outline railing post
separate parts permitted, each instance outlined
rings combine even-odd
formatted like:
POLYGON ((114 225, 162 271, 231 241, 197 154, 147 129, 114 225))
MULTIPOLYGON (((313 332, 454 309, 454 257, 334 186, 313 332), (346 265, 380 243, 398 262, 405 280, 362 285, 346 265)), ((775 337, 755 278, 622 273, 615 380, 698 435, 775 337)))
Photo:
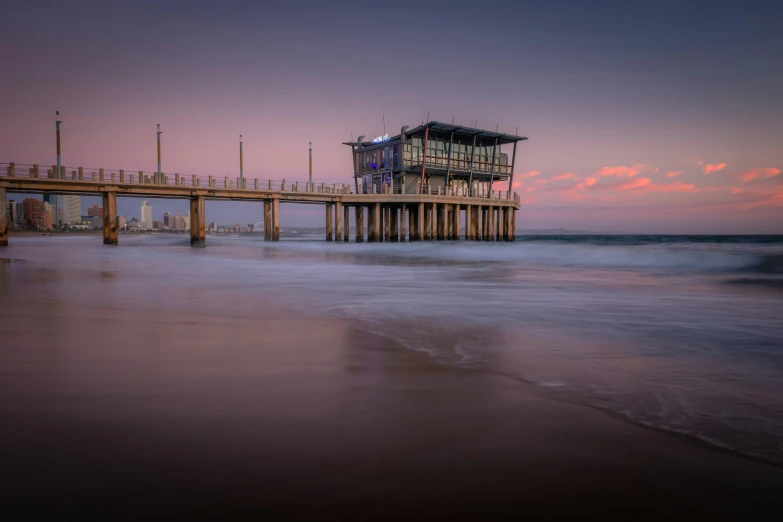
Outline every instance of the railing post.
POLYGON ((138 182, 139 184, 143 184, 144 182, 144 175, 143 171, 139 171, 138 174, 138 182))
POLYGON ((269 180, 268 183, 268 190, 273 190, 273 184, 272 180, 269 180))
POLYGON ((283 179, 281 185, 281 191, 285 191, 286 189, 286 181, 287 180, 283 179))
POLYGON ((298 192, 299 192, 299 187, 300 189, 299 182, 298 180, 295 184, 295 191, 298 192))
POLYGON ((122 169, 120 169, 119 174, 119 181, 120 183, 124 183, 124 170, 122 169))
POLYGON ((8 168, 8 176, 10 177, 14 177, 15 175, 15 163, 13 162, 11 162, 8 168))
POLYGON ((39 168, 37 164, 34 164, 32 169, 33 171, 33 177, 38 178, 39 176, 39 168))
POLYGON ((196 175, 194 173, 192 176, 192 184, 195 188, 195 186, 199 186, 198 179, 196 175))
POLYGON ((104 170, 105 169, 101 168, 99 170, 99 181, 103 182, 104 180, 104 170))
POLYGON ((258 179, 255 179, 254 182, 254 190, 259 190, 259 184, 258 179))

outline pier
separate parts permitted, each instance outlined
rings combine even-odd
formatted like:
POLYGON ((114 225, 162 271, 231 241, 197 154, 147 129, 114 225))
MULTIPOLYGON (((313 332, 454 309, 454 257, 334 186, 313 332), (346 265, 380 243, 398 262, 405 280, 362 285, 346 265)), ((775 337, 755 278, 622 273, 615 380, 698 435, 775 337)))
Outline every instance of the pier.
POLYGON ((350 226, 355 228, 355 242, 393 242, 442 240, 509 241, 514 240, 516 211, 520 208, 519 197, 515 192, 491 190, 491 184, 468 186, 436 186, 421 184, 409 187, 404 184, 372 186, 366 192, 348 184, 329 184, 282 180, 278 181, 251 179, 243 177, 181 175, 152 172, 78 168, 70 170, 64 166, 46 167, 5 163, 0 166, 0 247, 8 244, 7 193, 71 194, 102 197, 103 206, 103 242, 107 245, 118 245, 116 197, 189 199, 190 203, 190 244, 196 246, 206 245, 205 200, 259 201, 264 218, 264 240, 279 241, 281 218, 280 202, 325 205, 325 241, 348 242, 350 226))

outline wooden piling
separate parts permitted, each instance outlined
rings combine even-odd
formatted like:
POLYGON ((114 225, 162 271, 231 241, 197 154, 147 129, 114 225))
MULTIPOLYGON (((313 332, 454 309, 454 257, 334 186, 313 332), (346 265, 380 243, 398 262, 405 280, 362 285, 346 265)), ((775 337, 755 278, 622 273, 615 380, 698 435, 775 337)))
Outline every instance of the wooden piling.
POLYGON ((264 241, 272 241, 272 228, 273 226, 271 214, 271 201, 265 200, 263 203, 263 210, 264 232, 264 241))
POLYGON ((333 218, 333 204, 329 203, 325 204, 326 210, 326 216, 325 229, 326 241, 333 241, 333 226, 332 222, 333 218))
POLYGON ((201 195, 190 198, 190 242, 191 246, 205 246, 206 242, 205 196, 201 195))
POLYGON ((356 205, 355 208, 356 234, 356 242, 360 243, 364 242, 365 238, 364 215, 364 205, 356 205))
POLYGON ((103 212, 103 245, 118 245, 118 240, 117 213, 116 208, 116 194, 113 192, 106 192, 102 194, 103 212))

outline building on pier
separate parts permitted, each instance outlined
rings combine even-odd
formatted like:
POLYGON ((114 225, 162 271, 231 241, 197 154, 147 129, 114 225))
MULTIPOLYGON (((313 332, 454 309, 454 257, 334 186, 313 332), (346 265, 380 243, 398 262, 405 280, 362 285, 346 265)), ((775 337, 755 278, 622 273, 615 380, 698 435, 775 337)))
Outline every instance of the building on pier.
POLYGON ((493 187, 493 183, 508 181, 508 191, 512 188, 517 143, 527 139, 520 136, 451 124, 430 121, 412 129, 405 125, 397 136, 384 135, 365 142, 362 135, 356 142, 344 142, 352 148, 355 188, 357 193, 381 193, 385 192, 413 194, 450 187, 454 193, 470 196, 487 192, 493 187), (512 148, 509 161, 508 148, 512 148))

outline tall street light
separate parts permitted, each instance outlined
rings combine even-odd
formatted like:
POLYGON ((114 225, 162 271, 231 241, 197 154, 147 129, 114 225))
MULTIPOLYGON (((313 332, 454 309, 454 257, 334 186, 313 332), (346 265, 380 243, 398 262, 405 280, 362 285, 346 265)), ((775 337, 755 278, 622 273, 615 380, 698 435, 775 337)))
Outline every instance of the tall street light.
POLYGON ((160 129, 160 124, 157 124, 157 168, 156 183, 160 185, 162 181, 161 170, 161 135, 162 133, 160 129))
POLYGON ((242 135, 240 134, 239 150, 240 172, 240 188, 244 188, 243 163, 243 146, 242 135))
POLYGON ((61 155, 60 132, 60 126, 61 122, 60 118, 59 111, 56 111, 56 141, 57 163, 57 171, 55 177, 59 179, 64 177, 62 172, 61 165, 61 155))

